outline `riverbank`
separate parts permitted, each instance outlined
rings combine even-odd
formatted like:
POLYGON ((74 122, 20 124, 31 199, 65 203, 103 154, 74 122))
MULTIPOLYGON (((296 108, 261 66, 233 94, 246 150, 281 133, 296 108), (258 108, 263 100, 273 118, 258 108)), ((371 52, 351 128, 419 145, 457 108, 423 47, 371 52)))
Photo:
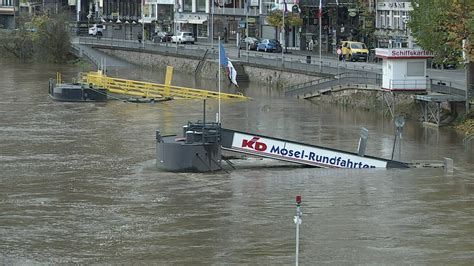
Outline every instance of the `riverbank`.
MULTIPOLYGON (((205 60, 201 65, 200 62, 203 58, 196 55, 183 55, 154 51, 145 52, 135 49, 124 49, 113 47, 95 47, 100 51, 134 64, 146 67, 146 68, 159 70, 164 69, 168 66, 173 66, 175 71, 184 73, 206 79, 217 79, 219 65, 217 60, 205 60)), ((235 61, 233 65, 247 73, 250 82, 254 82, 272 86, 280 90, 283 90, 290 86, 320 79, 329 76, 326 74, 308 73, 304 71, 297 71, 280 67, 268 66, 262 67, 243 61, 235 61)), ((382 92, 376 88, 370 90, 354 89, 348 89, 337 91, 333 91, 328 95, 324 95, 318 98, 311 100, 335 104, 363 110, 381 112, 387 111, 388 107, 384 106, 383 102, 382 92)), ((415 101, 413 95, 409 94, 398 94, 395 99, 396 103, 395 110, 395 114, 404 114, 407 119, 420 121, 421 114, 419 105, 415 101)), ((455 116, 450 117, 450 113, 449 106, 446 105, 446 114, 443 120, 445 123, 454 121, 455 116)), ((226 79, 224 71, 221 71, 222 78, 226 79)))
MULTIPOLYGON (((336 104, 337 105, 360 110, 364 110, 369 112, 384 113, 388 113, 388 107, 383 101, 383 92, 379 90, 346 89, 346 90, 333 91, 329 94, 323 95, 316 97, 310 98, 309 101, 316 103, 336 104)), ((449 105, 443 105, 444 108, 442 114, 444 125, 442 126, 449 126, 456 130, 461 132, 465 135, 474 134, 474 112, 459 118, 457 114, 449 109, 449 105)), ((414 95, 410 94, 400 94, 396 96, 395 114, 404 114, 406 119, 414 121, 420 121, 421 117, 420 107, 418 103, 415 102, 414 95)))
POLYGON ((454 126, 455 129, 462 132, 467 136, 468 135, 474 134, 474 111, 471 111, 466 117, 465 119, 458 124, 454 126))

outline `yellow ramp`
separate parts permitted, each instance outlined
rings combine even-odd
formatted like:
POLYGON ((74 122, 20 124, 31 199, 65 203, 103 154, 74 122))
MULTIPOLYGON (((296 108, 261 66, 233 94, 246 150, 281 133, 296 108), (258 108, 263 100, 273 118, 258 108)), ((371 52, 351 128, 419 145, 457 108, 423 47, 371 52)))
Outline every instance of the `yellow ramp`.
POLYGON ((221 93, 213 91, 202 90, 176 86, 171 85, 171 83, 173 68, 168 66, 166 74, 165 84, 161 84, 139 81, 116 78, 109 77, 99 72, 90 72, 82 75, 82 83, 91 84, 98 87, 104 88, 113 93, 148 98, 161 98, 168 97, 184 99, 204 99, 209 98, 214 99, 218 99, 220 94, 220 99, 249 99, 249 98, 240 94, 221 93))

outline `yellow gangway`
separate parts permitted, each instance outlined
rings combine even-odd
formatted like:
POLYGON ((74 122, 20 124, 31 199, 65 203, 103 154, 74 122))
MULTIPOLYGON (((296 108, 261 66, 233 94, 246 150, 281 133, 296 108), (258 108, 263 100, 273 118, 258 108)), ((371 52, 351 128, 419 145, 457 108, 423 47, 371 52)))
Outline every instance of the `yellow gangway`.
POLYGON ((217 92, 176 86, 171 85, 171 83, 173 68, 168 66, 166 71, 165 84, 161 84, 139 81, 116 78, 108 77, 100 71, 94 72, 90 72, 83 74, 81 78, 83 83, 95 85, 94 86, 107 89, 111 93, 150 98, 163 98, 186 99, 203 99, 208 98, 219 99, 219 94, 221 99, 250 99, 242 94, 221 93, 217 92))

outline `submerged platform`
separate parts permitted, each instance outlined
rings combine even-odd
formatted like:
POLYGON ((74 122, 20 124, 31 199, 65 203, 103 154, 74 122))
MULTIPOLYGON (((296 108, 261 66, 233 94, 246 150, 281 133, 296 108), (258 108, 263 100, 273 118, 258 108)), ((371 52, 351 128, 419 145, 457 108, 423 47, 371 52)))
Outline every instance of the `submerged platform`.
POLYGON ((162 136, 158 130, 156 136, 156 145, 157 167, 164 170, 182 172, 205 172, 223 170, 222 163, 222 150, 272 159, 306 166, 324 168, 347 168, 351 169, 384 168, 409 168, 407 163, 370 156, 362 156, 355 153, 319 146, 254 134, 223 128, 217 123, 189 123, 183 127, 183 136, 162 136))

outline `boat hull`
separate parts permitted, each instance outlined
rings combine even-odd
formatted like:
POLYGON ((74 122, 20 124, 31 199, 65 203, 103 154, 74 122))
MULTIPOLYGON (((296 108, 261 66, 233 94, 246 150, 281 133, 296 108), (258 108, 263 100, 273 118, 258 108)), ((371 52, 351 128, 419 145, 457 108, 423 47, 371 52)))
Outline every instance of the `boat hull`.
POLYGON ((53 100, 59 101, 74 102, 83 102, 90 101, 99 102, 103 102, 107 100, 107 90, 105 89, 91 87, 81 84, 55 84, 50 81, 49 86, 49 94, 53 100))

